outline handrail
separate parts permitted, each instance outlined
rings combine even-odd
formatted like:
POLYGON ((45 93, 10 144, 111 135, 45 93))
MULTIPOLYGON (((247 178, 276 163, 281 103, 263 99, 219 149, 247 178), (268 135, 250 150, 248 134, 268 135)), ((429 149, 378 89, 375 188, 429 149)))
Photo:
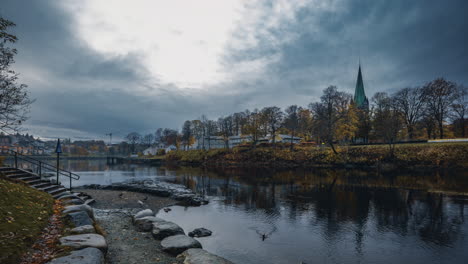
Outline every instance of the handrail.
POLYGON ((79 180, 80 176, 79 175, 63 169, 61 169, 55 166, 40 160, 24 155, 13 150, 9 149, 8 151, 14 155, 15 168, 18 168, 18 159, 28 162, 34 165, 38 166, 39 172, 39 176, 42 177, 42 168, 55 171, 57 174, 57 178, 60 174, 60 176, 64 176, 69 178, 70 180, 70 189, 71 191, 72 180, 79 180))

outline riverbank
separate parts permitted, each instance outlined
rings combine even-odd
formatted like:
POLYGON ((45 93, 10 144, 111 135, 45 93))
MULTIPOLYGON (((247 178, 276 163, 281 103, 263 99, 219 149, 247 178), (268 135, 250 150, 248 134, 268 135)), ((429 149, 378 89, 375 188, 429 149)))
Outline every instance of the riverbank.
POLYGON ((189 165, 201 165, 211 167, 268 167, 285 168, 308 167, 341 167, 362 168, 377 167, 385 169, 392 169, 413 167, 414 168, 468 168, 468 143, 428 143, 395 145, 393 155, 390 154, 390 149, 388 145, 341 146, 336 147, 337 154, 330 147, 303 147, 297 146, 292 150, 286 147, 248 147, 229 149, 198 150, 180 151, 172 151, 165 156, 166 164, 189 165))
POLYGON ((25 254, 32 245, 41 234, 42 230, 47 226, 49 217, 53 214, 53 209, 54 201, 50 195, 44 192, 39 191, 25 185, 8 181, 0 178, 0 263, 19 263, 21 256, 25 254))
POLYGON ((132 215, 143 208, 148 208, 156 212, 165 207, 175 204, 178 201, 165 197, 158 197, 142 193, 134 192, 111 190, 81 189, 81 191, 93 197, 96 202, 93 205, 96 221, 102 228, 106 236, 108 247, 106 258, 106 263, 111 264, 117 263, 140 264, 160 263, 163 264, 182 263, 180 260, 162 251, 160 244, 155 242, 150 234, 137 231, 132 224, 132 215), (143 206, 137 201, 145 201, 143 206))

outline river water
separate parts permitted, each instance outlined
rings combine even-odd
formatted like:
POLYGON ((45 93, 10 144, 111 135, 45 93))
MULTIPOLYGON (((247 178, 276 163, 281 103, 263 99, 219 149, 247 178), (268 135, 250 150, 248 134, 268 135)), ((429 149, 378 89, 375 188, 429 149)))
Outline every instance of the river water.
POLYGON ((151 179, 180 184, 209 197, 211 203, 198 207, 173 206, 169 213, 160 212, 158 216, 177 223, 187 232, 199 227, 204 227, 214 231, 212 236, 199 239, 205 249, 238 263, 370 263, 468 263, 468 173, 464 171, 442 173, 438 172, 381 174, 374 171, 340 170, 325 169, 317 170, 290 170, 284 171, 262 170, 208 170, 197 168, 170 168, 141 165, 106 165, 105 160, 67 161, 63 167, 81 175, 81 180, 74 185, 95 184, 110 184, 131 179, 151 179))

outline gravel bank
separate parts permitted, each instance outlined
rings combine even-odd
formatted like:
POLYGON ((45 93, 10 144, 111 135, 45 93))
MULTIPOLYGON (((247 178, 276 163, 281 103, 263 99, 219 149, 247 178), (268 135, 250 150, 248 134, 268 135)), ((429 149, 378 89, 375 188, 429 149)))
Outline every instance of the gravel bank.
POLYGON ((179 260, 162 251, 159 241, 153 239, 150 233, 137 232, 132 224, 131 215, 142 209, 148 208, 156 212, 165 207, 176 204, 177 201, 170 199, 172 198, 157 197, 146 194, 124 191, 103 190, 81 189, 79 190, 92 196, 96 202, 92 205, 95 209, 95 216, 98 223, 104 230, 108 244, 107 263, 112 264, 119 263, 134 264, 139 264, 160 263, 164 264, 181 263, 179 260), (143 205, 137 201, 143 201, 143 205))

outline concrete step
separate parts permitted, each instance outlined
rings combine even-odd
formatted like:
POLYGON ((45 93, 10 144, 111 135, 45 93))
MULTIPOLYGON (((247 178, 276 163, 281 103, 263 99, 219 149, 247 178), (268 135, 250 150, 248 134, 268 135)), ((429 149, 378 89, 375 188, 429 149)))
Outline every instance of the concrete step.
POLYGON ((12 170, 17 170, 15 168, 9 167, 0 167, 0 172, 2 172, 12 170))
POLYGON ((15 169, 11 169, 9 170, 4 170, 0 172, 3 173, 5 175, 7 175, 17 173, 22 171, 15 169))
POLYGON ((20 172, 18 173, 12 174, 8 174, 7 177, 10 178, 14 179, 19 178, 21 178, 32 175, 28 173, 24 173, 20 172))
POLYGON ((31 187, 38 189, 41 188, 46 187, 51 185, 51 183, 49 182, 44 182, 40 181, 39 183, 32 185, 30 183, 27 183, 31 185, 31 187))
POLYGON ((41 180, 42 179, 36 179, 27 181, 26 180, 27 184, 31 185, 35 185, 41 183, 49 183, 50 185, 50 182, 41 180))
POLYGON ((67 189, 62 186, 61 187, 61 188, 50 191, 48 191, 49 195, 50 193, 54 198, 60 196, 60 194, 67 191, 69 189, 67 189))
POLYGON ((16 178, 14 179, 25 181, 27 182, 33 180, 40 179, 40 177, 36 176, 29 176, 21 178, 16 178))
POLYGON ((50 192, 54 190, 58 189, 62 186, 58 185, 53 185, 49 184, 50 185, 43 187, 39 188, 35 188, 37 189, 45 192, 50 192))

